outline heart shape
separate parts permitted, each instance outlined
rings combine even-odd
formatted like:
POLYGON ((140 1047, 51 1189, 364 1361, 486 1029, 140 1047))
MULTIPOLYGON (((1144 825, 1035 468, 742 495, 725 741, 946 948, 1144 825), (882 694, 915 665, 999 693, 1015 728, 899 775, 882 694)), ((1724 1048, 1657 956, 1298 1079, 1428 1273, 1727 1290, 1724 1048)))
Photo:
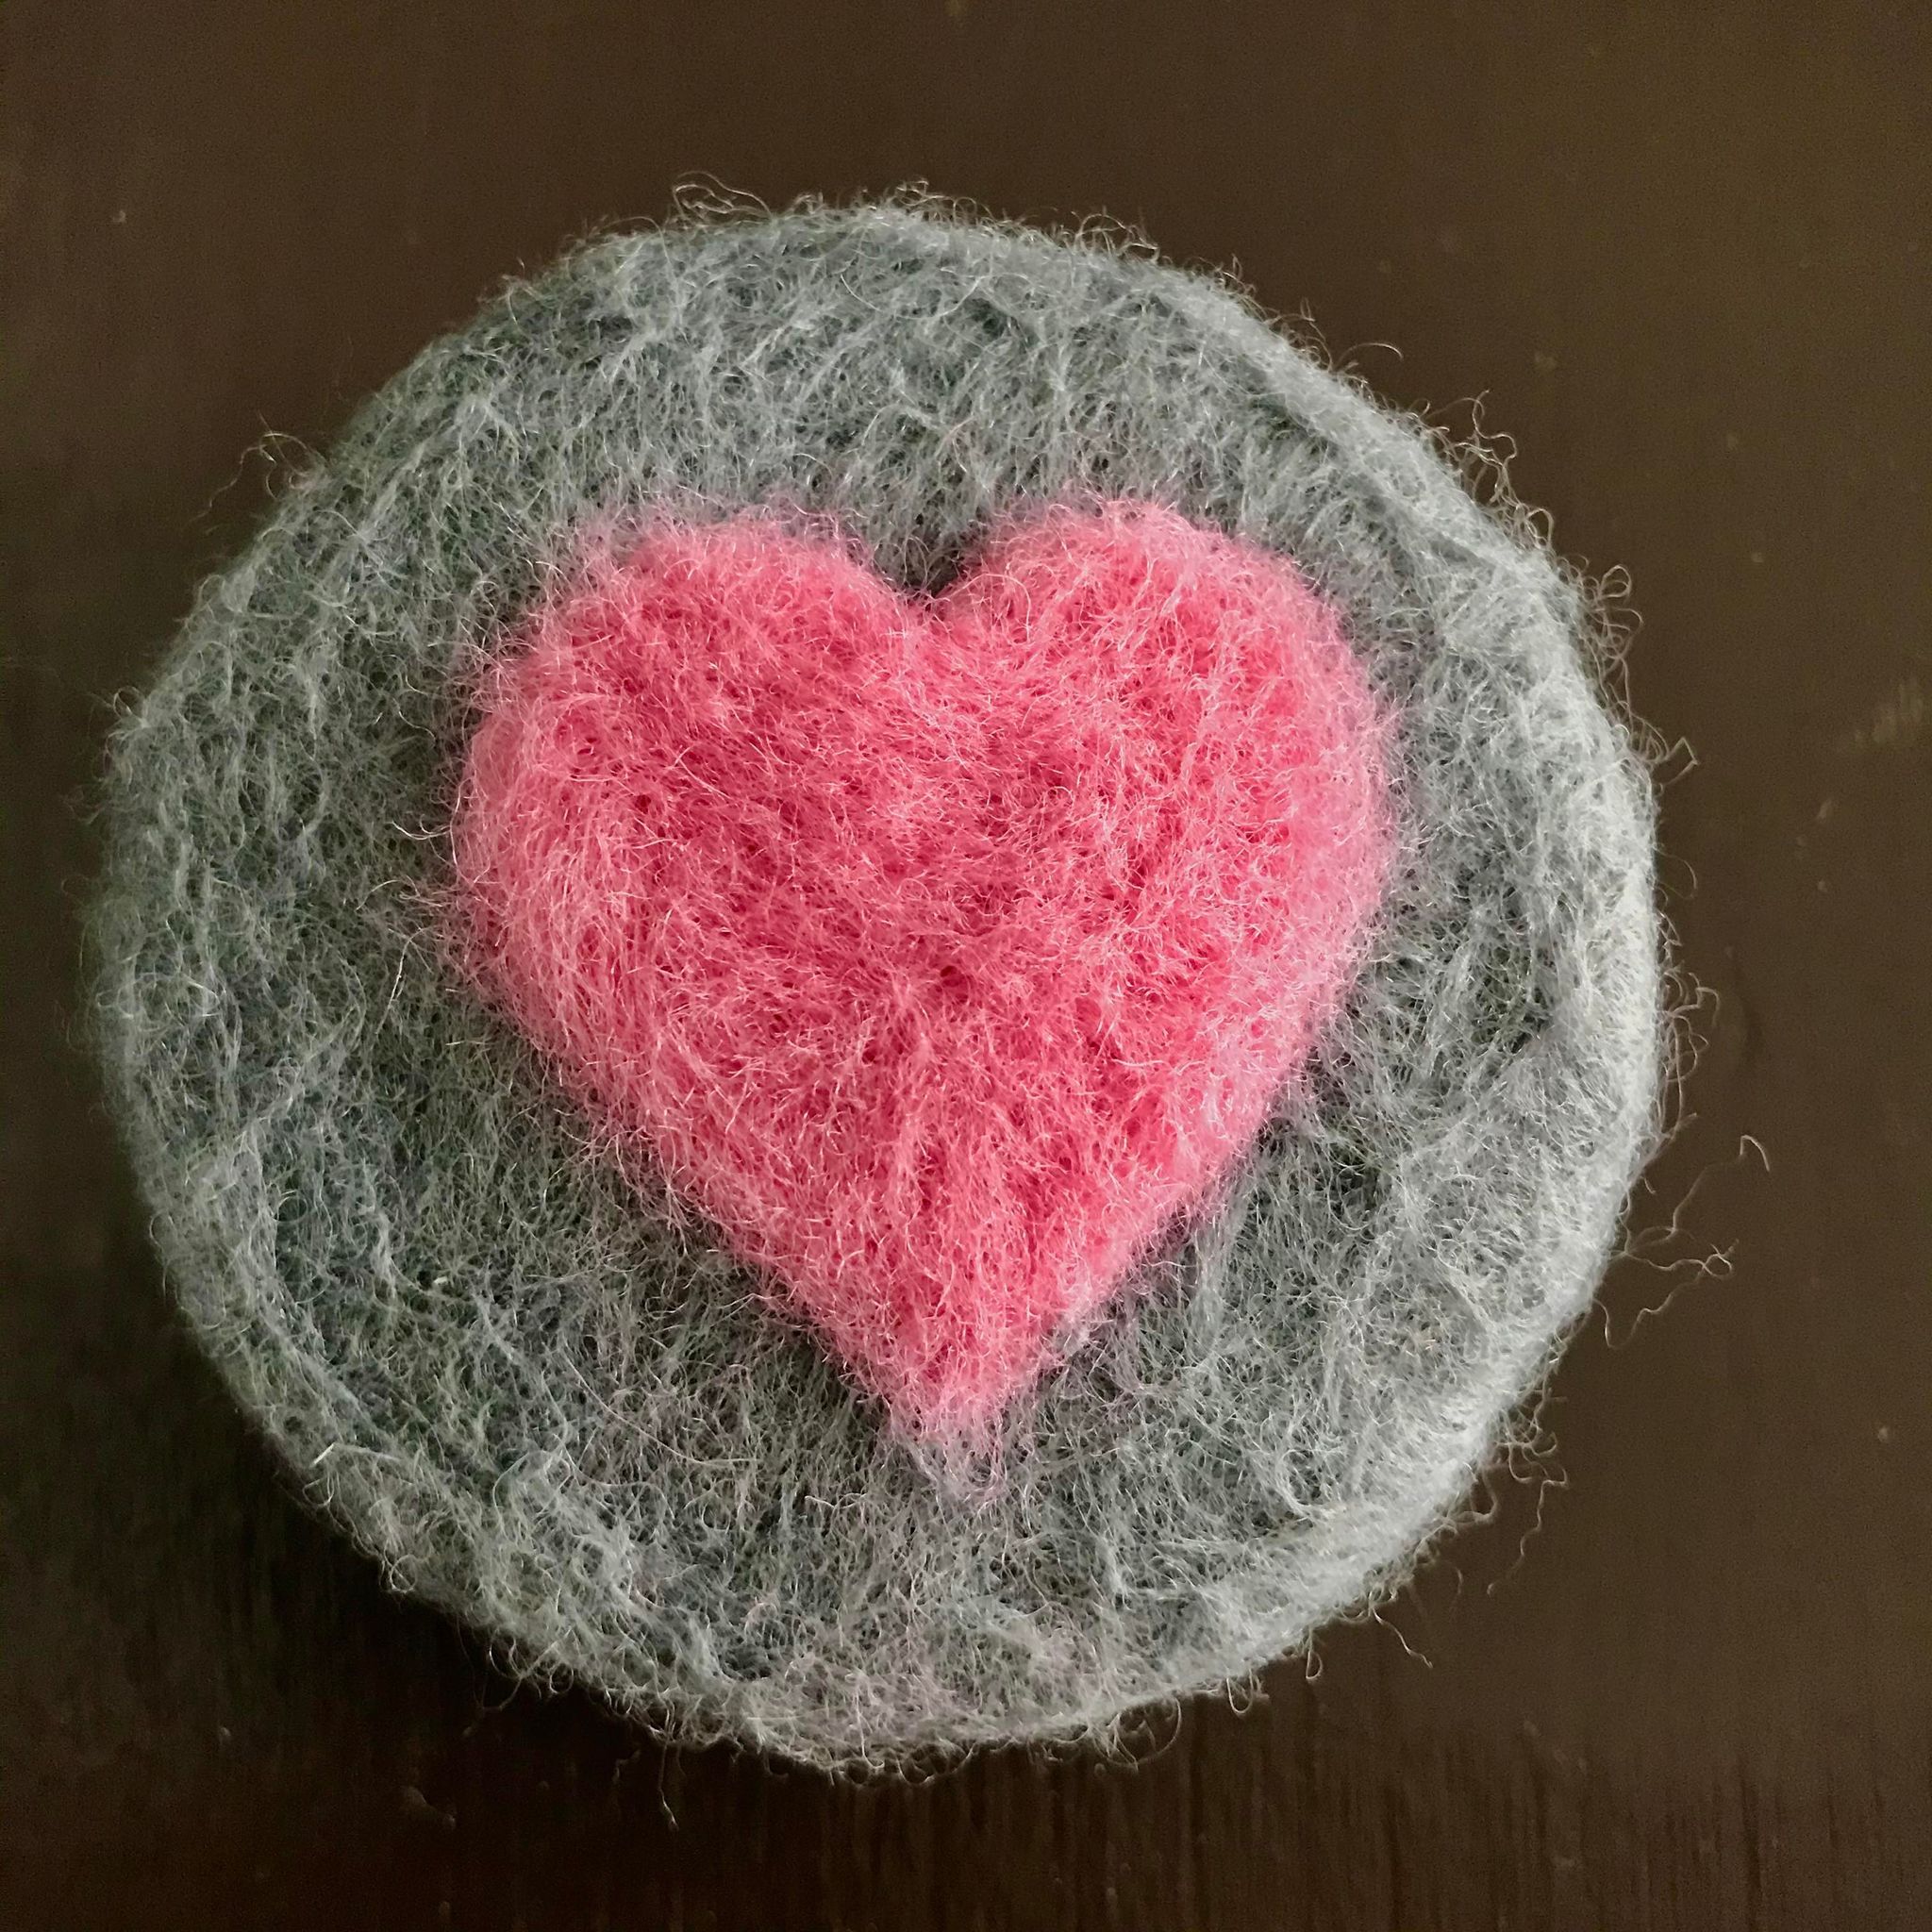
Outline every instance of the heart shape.
POLYGON ((1067 1330, 1094 1312, 1178 1219, 1204 1203, 1259 1130, 1354 973, 1391 848, 1381 714, 1330 610, 1287 561, 1147 505, 1050 508, 997 527, 973 568, 930 598, 894 590, 832 531, 757 512, 705 525, 661 522, 528 620, 492 668, 466 760, 452 830, 471 968, 618 1142, 703 1211, 913 1432, 982 1437, 1067 1330))

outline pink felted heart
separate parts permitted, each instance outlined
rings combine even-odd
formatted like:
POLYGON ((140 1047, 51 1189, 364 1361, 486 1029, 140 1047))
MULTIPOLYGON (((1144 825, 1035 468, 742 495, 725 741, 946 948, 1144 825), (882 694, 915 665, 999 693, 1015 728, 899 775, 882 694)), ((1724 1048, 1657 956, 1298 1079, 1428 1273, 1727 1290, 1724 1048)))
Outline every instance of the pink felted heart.
POLYGON ((756 513, 708 525, 660 525, 528 621, 493 670, 463 776, 453 838, 475 974, 619 1142, 698 1207, 911 1430, 974 1436, 1039 1373, 1055 1337, 1091 1313, 1248 1146, 1354 973, 1391 849, 1381 718, 1330 609, 1285 561, 1146 505, 1049 509, 995 530, 974 566, 935 598, 901 594, 834 538, 756 513))

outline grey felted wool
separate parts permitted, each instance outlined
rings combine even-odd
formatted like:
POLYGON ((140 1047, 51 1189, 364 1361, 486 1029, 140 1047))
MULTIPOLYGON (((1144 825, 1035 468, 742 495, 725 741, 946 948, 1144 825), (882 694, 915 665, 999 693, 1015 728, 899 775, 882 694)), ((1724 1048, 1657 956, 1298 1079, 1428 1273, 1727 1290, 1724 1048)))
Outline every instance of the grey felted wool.
POLYGON ((1526 525, 1477 506, 1434 443, 1275 334, 1227 290, 1130 251, 899 205, 704 219, 599 242, 503 295, 376 396, 200 598, 154 689, 123 721, 112 747, 108 863, 94 923, 105 1061, 172 1282, 193 1329, 309 1494, 406 1588, 493 1635, 515 1668, 580 1680, 670 1736, 735 1739, 823 1765, 906 1764, 991 1740, 1117 1734, 1134 1709, 1246 1675, 1403 1578, 1418 1546, 1451 1517, 1594 1287, 1656 1124, 1664 1036, 1650 786, 1624 724, 1601 695, 1591 608, 1526 525), (943 582, 993 516, 1021 503, 1098 495, 1154 500, 1292 559, 1334 602, 1397 725, 1400 860, 1360 982, 1219 1209, 1111 1308, 1008 1416, 995 1456, 973 1481, 930 1465, 700 1227, 655 1210, 602 1156, 547 1065, 469 988, 442 938, 454 778, 473 723, 476 670, 595 521, 778 503, 833 515, 907 588, 943 582))

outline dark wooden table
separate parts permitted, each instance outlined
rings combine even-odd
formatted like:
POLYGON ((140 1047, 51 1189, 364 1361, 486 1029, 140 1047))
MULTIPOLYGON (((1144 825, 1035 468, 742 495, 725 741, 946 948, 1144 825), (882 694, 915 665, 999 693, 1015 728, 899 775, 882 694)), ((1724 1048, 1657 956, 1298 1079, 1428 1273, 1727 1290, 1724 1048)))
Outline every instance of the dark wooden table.
POLYGON ((9 0, 0 14, 0 725, 6 735, 0 919, 0 1924, 9 1927, 1901 1927, 1932 1924, 1932 39, 1921 6, 1567 5, 1008 4, 1008 0, 541 0, 238 6, 223 0, 9 0), (1642 1254, 1618 1266, 1542 1411, 1553 1439, 1382 1621, 1334 1631, 1249 1708, 1194 1707, 1138 1767, 996 1755, 920 1787, 853 1789, 721 1753, 668 1756, 581 1698, 514 1690, 468 1638, 403 1602, 298 1507, 171 1318, 91 1072, 75 1044, 75 914, 93 857, 86 807, 111 696, 149 668, 200 574, 241 541, 289 444, 325 442, 352 404, 492 284, 595 224, 657 215, 695 172, 774 200, 922 178, 1014 215, 1125 217, 1178 258, 1229 263, 1391 396, 1517 446, 1513 480, 1591 570, 1629 572, 1634 700, 1669 740, 1665 868, 1705 1041, 1676 1140, 1637 1204, 1642 1254))

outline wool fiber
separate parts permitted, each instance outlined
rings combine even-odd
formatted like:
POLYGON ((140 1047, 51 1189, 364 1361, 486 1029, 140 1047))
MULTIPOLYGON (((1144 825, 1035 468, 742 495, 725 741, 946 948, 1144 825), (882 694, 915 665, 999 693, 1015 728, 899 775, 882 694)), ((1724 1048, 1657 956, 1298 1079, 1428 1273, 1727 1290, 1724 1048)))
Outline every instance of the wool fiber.
POLYGON ((985 1443, 1001 1408, 1218 1181, 1258 1133, 1356 967, 1389 850, 1381 722, 1336 623, 1286 562, 1144 505, 1053 506, 989 543, 937 598, 907 599, 827 532, 814 539, 761 516, 657 530, 507 645, 466 760, 454 841, 483 984, 554 1058, 654 1195, 694 1202, 913 1430, 961 1448, 985 1443))
POLYGON ((1434 441, 1317 363, 1224 287, 1100 238, 1054 238, 927 206, 804 207, 602 239, 500 296, 378 393, 202 593, 158 678, 114 736, 107 872, 94 920, 104 1059, 171 1280, 194 1331, 307 1491, 408 1589, 490 1633, 515 1668, 581 1681, 671 1737, 734 1740, 825 1766, 913 1765, 995 1740, 1118 1739, 1131 1712, 1246 1676, 1394 1585, 1459 1504, 1592 1291, 1656 1126, 1663 1031, 1649 780, 1603 690, 1591 608, 1523 517, 1478 505, 1434 441), (1143 504, 1284 562, 1338 618, 1387 726, 1384 886, 1357 972, 1224 1185, 1007 1406, 973 1482, 934 1465, 696 1215, 649 1202, 536 1042, 475 986, 448 935, 462 776, 505 642, 579 583, 585 533, 764 514, 826 519, 904 597, 947 597, 995 531, 1046 505, 1143 504))

